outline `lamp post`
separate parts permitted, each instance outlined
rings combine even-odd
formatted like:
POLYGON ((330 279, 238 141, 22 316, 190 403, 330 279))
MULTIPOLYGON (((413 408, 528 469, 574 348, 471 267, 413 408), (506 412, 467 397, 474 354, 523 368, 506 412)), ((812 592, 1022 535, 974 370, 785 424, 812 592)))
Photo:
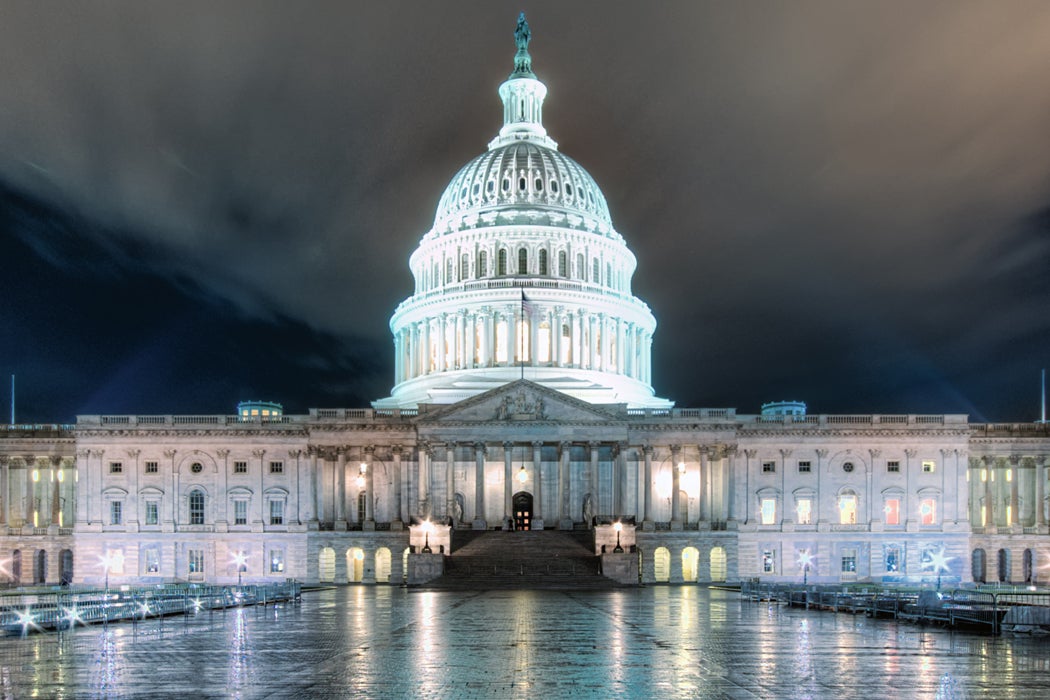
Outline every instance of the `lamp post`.
POLYGON ((237 566, 238 578, 238 587, 242 586, 242 576, 246 569, 247 556, 242 550, 234 556, 234 561, 237 566))
POLYGON ((808 572, 813 562, 813 557, 809 551, 810 550, 804 550, 799 553, 798 563, 803 570, 803 585, 808 585, 808 572))
POLYGON ((621 533, 623 526, 621 522, 617 521, 613 526, 617 536, 617 540, 616 545, 613 551, 615 553, 623 553, 624 551, 621 545, 621 533))

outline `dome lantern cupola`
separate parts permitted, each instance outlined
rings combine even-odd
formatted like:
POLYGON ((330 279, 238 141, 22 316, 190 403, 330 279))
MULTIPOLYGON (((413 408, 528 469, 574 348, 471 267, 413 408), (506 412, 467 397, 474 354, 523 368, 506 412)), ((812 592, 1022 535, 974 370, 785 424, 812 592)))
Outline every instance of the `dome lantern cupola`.
POLYGON ((499 87, 499 93, 504 105, 504 124, 497 137, 488 144, 490 150, 525 139, 533 141, 548 148, 557 149, 557 143, 549 137, 542 123, 542 107, 547 91, 546 86, 537 79, 531 68, 531 57, 528 51, 528 45, 531 40, 531 32, 523 11, 519 16, 515 37, 517 48, 514 63, 514 70, 506 81, 499 87))

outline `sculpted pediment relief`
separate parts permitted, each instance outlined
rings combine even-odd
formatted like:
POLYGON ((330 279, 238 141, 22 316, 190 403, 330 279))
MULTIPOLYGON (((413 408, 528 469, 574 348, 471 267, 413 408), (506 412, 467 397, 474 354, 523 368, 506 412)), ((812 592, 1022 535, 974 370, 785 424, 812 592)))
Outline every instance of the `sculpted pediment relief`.
POLYGON ((421 422, 606 422, 626 419, 617 406, 596 406, 526 380, 519 380, 455 404, 425 413, 421 418, 421 422))

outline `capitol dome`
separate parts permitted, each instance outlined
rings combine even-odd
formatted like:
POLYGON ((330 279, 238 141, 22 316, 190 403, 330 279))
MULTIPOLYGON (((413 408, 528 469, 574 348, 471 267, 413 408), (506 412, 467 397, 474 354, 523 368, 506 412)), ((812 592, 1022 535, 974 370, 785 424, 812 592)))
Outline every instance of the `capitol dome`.
POLYGON ((517 47, 513 72, 498 90, 504 106, 504 124, 486 152, 471 160, 455 174, 439 200, 434 222, 408 261, 416 284, 413 295, 400 304, 390 320, 395 350, 395 384, 390 397, 373 402, 376 408, 414 408, 420 405, 453 403, 522 377, 595 404, 622 404, 637 408, 669 408, 672 402, 655 396, 651 384, 651 341, 657 323, 647 305, 630 292, 637 260, 614 227, 604 195, 587 170, 561 152, 542 124, 542 107, 548 89, 532 72, 528 44, 532 35, 522 15, 515 36, 517 47))

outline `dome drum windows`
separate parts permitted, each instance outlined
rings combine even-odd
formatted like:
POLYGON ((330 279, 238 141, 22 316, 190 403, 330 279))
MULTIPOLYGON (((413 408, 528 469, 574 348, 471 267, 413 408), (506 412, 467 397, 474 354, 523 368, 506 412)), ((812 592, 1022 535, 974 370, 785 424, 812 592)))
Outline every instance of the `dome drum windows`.
POLYGON ((526 248, 520 248, 518 252, 518 275, 524 275, 528 274, 528 252, 526 248))
POLYGON ((548 265, 548 255, 546 250, 540 250, 538 255, 539 271, 539 275, 545 276, 549 274, 548 265))

